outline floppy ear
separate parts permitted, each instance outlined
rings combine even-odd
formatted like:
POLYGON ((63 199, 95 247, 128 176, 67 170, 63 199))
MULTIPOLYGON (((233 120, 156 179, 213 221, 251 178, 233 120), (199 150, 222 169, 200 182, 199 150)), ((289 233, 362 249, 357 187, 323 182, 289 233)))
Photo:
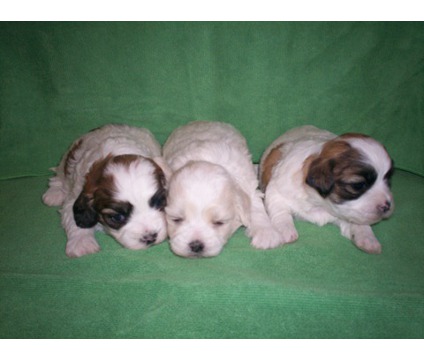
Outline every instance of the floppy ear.
POLYGON ((74 218, 76 225, 81 228, 90 228, 94 227, 97 223, 99 218, 97 213, 92 206, 93 202, 92 196, 91 198, 86 194, 85 194, 83 190, 75 202, 73 206, 73 210, 74 218))
MULTIPOLYGON (((152 159, 155 164, 159 166, 165 176, 166 183, 167 182, 168 182, 172 175, 172 171, 168 164, 163 157, 156 157, 152 159)), ((165 187, 165 184, 162 185, 165 187)))
POLYGON ((159 186, 157 191, 152 197, 149 202, 150 206, 159 210, 163 211, 167 204, 167 185, 169 180, 171 176, 171 170, 165 160, 161 157, 154 157, 156 158, 150 159, 154 164, 156 166, 155 175, 159 186))
POLYGON ((320 195, 325 198, 329 195, 332 190, 334 185, 334 180, 333 171, 335 163, 333 159, 328 159, 320 157, 316 157, 310 164, 308 172, 305 180, 306 184, 317 190, 320 195))
POLYGON ((97 224, 99 217, 93 206, 94 198, 94 194, 98 187, 99 182, 102 176, 107 163, 111 159, 111 155, 109 155, 104 159, 94 162, 89 171, 85 177, 85 183, 83 189, 73 206, 74 219, 77 226, 81 228, 89 228, 93 227, 97 224))

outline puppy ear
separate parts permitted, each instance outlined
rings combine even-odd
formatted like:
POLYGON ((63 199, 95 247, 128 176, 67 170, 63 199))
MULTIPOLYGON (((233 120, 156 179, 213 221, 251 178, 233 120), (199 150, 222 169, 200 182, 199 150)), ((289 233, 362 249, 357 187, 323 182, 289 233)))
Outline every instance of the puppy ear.
MULTIPOLYGON (((172 171, 168 164, 163 157, 156 157, 152 159, 157 166, 161 169, 165 177, 166 182, 168 182, 172 175, 172 171)), ((162 185, 165 187, 165 184, 162 185)))
POLYGON ((317 190, 320 195, 325 198, 330 194, 332 190, 334 185, 334 180, 333 171, 335 163, 333 159, 328 159, 320 157, 316 157, 310 164, 305 180, 306 184, 317 190))
POLYGON ((159 209, 157 210, 163 211, 166 206, 167 202, 167 184, 171 175, 171 171, 168 165, 165 160, 161 157, 154 157, 156 158, 150 159, 156 167, 155 174, 158 185, 158 189, 149 201, 149 205, 154 208, 159 209))
POLYGON ((77 226, 81 228, 89 228, 93 227, 97 224, 99 217, 93 206, 94 198, 94 194, 97 189, 104 170, 108 162, 113 156, 109 155, 104 159, 94 162, 89 171, 85 177, 85 183, 83 189, 73 206, 74 219, 77 226))
POLYGON ((86 195, 83 190, 75 202, 73 206, 73 210, 74 218, 76 225, 81 228, 90 228, 94 227, 97 223, 99 219, 97 212, 94 209, 92 205, 93 199, 86 195))

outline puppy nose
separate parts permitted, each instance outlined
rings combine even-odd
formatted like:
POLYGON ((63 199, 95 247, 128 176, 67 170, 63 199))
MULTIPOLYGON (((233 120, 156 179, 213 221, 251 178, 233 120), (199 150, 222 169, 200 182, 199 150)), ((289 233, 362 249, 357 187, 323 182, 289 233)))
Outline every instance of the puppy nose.
POLYGON ((190 241, 189 246, 192 252, 197 253, 198 253, 202 252, 204 248, 204 244, 200 241, 199 240, 195 240, 191 242, 190 241))
POLYGON ((378 206, 378 210, 383 213, 387 213, 391 208, 391 204, 392 205, 390 201, 387 201, 383 204, 381 204, 378 206))
POLYGON ((146 244, 146 245, 150 245, 154 243, 156 241, 157 237, 158 234, 155 232, 153 233, 149 233, 145 234, 141 237, 140 241, 146 244))

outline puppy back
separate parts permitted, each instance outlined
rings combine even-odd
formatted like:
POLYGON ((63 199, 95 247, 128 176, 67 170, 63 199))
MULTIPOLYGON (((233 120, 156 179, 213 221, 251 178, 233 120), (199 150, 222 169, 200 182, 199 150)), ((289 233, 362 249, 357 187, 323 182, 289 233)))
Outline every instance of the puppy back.
MULTIPOLYGON (((272 142, 264 152, 261 158, 259 166, 259 173, 260 187, 262 191, 265 191, 268 184, 272 177, 274 168, 283 158, 287 154, 291 151, 303 147, 302 143, 310 145, 313 142, 318 144, 327 141, 336 137, 336 135, 325 130, 320 129, 314 126, 308 125, 295 128, 287 131, 272 142)), ((305 152, 309 150, 305 148, 305 152)))

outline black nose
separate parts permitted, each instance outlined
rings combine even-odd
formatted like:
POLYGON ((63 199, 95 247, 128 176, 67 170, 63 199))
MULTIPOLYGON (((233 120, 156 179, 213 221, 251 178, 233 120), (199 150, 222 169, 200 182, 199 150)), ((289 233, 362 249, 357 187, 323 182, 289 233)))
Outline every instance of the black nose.
POLYGON ((383 213, 387 213, 391 208, 391 202, 389 201, 387 201, 383 204, 378 206, 379 211, 381 211, 383 213))
POLYGON ((195 240, 191 242, 190 241, 189 246, 192 252, 197 253, 198 253, 202 252, 204 248, 204 244, 200 241, 199 240, 195 240))
POLYGON ((158 233, 157 235, 156 231, 155 233, 150 233, 146 234, 141 237, 140 241, 146 244, 146 245, 150 245, 154 243, 156 241, 158 233))

